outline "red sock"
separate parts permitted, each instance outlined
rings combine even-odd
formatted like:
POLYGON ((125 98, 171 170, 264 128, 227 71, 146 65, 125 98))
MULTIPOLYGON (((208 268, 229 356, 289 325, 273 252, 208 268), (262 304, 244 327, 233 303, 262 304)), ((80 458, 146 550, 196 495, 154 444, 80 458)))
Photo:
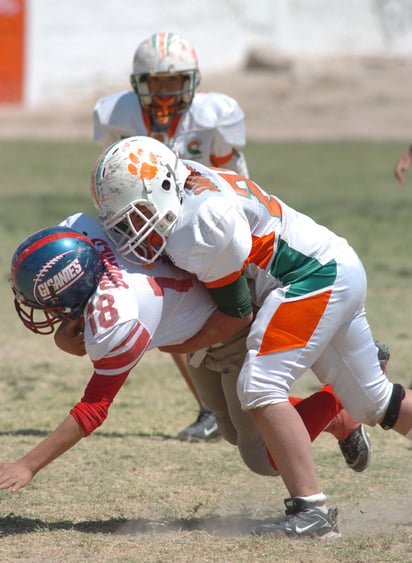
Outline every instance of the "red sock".
MULTIPOLYGON (((312 441, 321 433, 343 408, 333 391, 330 385, 326 385, 315 393, 306 398, 293 397, 289 397, 290 402, 300 415, 303 421, 312 441)), ((268 450, 268 456, 273 467, 277 470, 277 467, 268 450)))
POLYGON ((344 440, 354 431, 360 426, 360 423, 348 414, 346 410, 342 409, 333 419, 329 425, 323 431, 328 432, 335 436, 337 440, 341 441, 344 440))
POLYGON ((321 433, 343 408, 333 391, 330 385, 327 385, 322 388, 308 397, 303 399, 295 397, 290 397, 290 401, 300 415, 307 429, 312 441, 321 433))

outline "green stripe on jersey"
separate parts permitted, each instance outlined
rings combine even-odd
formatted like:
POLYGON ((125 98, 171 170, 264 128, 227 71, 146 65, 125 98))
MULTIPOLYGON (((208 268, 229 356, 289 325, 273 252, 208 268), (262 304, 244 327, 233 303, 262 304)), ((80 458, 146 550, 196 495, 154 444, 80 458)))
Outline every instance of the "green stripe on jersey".
POLYGON ((291 285, 287 293, 287 297, 296 297, 320 290, 333 284, 336 278, 336 262, 333 260, 324 265, 319 262, 316 258, 309 257, 289 247, 286 242, 280 239, 277 249, 275 257, 271 265, 270 272, 272 276, 281 281, 284 286, 291 285))

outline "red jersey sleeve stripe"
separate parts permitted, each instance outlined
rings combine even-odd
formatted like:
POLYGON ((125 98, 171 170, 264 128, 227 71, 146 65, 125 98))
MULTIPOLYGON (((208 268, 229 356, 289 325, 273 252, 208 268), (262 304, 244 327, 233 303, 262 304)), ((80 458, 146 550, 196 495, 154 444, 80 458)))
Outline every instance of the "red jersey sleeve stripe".
POLYGON ((129 334, 127 338, 103 358, 94 362, 94 367, 97 374, 104 375, 117 375, 127 370, 129 370, 136 365, 147 348, 151 340, 149 331, 143 325, 138 324, 133 331, 129 334))

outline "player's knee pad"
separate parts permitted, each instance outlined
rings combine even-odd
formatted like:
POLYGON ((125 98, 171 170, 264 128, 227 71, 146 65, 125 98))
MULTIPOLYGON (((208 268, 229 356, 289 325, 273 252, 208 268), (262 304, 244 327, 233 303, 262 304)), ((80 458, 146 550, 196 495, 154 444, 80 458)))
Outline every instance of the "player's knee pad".
POLYGON ((393 386, 392 394, 390 399, 389 404, 384 417, 380 425, 384 430, 392 429, 398 419, 401 403, 405 396, 405 390, 403 386, 399 384, 395 383, 393 386))

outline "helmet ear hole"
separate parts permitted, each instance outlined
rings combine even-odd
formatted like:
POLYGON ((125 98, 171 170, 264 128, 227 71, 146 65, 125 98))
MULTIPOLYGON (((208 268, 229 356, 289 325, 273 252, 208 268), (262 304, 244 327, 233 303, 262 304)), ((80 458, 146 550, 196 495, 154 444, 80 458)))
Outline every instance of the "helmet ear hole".
POLYGON ((171 183, 170 180, 166 179, 162 182, 161 188, 166 191, 170 191, 171 187, 171 183))

